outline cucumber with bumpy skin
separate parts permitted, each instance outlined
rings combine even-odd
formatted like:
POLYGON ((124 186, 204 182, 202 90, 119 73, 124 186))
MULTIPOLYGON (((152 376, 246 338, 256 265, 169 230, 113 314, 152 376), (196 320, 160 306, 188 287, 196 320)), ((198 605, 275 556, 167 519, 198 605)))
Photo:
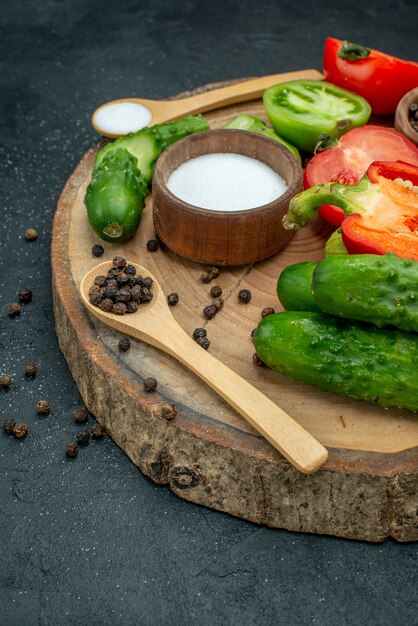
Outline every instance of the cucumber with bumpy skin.
POLYGON ((153 172, 157 158, 172 143, 192 133, 208 130, 208 123, 201 115, 189 116, 174 122, 169 122, 142 129, 135 133, 131 133, 108 144, 97 153, 95 166, 84 199, 89 221, 96 234, 104 240, 114 243, 122 243, 134 235, 140 223, 142 210, 146 197, 150 191, 153 172))
POLYGON ((394 329, 384 330, 347 320, 339 319, 313 312, 296 311, 272 314, 261 320, 257 327, 253 340, 257 355, 268 366, 285 375, 328 391, 342 393, 359 399, 375 401, 385 408, 393 406, 418 411, 417 369, 418 365, 418 336, 394 329))
POLYGON ((287 266, 281 273, 277 282, 277 291, 278 297, 285 310, 299 310, 320 312, 321 310, 315 301, 311 288, 312 276, 317 263, 307 261, 287 266))
POLYGON ((390 253, 385 255, 366 254, 331 256, 318 262, 313 272, 311 287, 314 300, 321 310, 335 316, 372 323, 379 328, 392 325, 407 331, 418 331, 418 262, 402 258, 390 253))

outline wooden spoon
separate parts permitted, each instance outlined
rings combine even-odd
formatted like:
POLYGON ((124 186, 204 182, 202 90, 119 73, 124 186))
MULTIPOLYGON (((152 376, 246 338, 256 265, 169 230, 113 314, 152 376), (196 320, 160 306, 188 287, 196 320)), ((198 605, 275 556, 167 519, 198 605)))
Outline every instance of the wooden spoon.
POLYGON ((109 268, 109 262, 97 265, 84 276, 80 285, 81 296, 88 310, 103 322, 124 333, 132 336, 156 347, 171 355, 191 370, 212 388, 236 410, 297 468, 302 472, 309 474, 318 470, 327 459, 328 453, 325 448, 286 413, 254 387, 207 352, 190 338, 178 324, 173 317, 161 288, 157 281, 145 268, 132 262, 141 276, 150 276, 153 280, 153 298, 150 303, 140 304, 138 312, 121 316, 103 311, 89 302, 88 292, 97 275, 106 275, 109 268))
POLYGON ((263 76, 237 83, 224 87, 207 91, 185 98, 173 100, 154 100, 139 98, 128 98, 109 101, 96 109, 92 117, 92 124, 96 131, 107 137, 114 138, 126 133, 138 130, 141 127, 133 127, 123 133, 112 130, 112 120, 107 124, 104 120, 103 112, 106 107, 127 103, 139 104, 149 110, 151 117, 145 120, 144 127, 150 123, 155 124, 178 119, 188 114, 196 114, 249 100, 260 98, 266 88, 279 83, 300 79, 322 80, 324 76, 315 69, 297 71, 263 76))

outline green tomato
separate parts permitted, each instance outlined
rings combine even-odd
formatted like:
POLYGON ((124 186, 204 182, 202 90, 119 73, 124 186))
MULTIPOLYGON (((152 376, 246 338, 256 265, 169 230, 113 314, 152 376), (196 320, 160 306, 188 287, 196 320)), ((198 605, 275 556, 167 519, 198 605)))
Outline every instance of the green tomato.
POLYGON ((362 97, 323 81, 305 80, 298 80, 279 84, 268 88, 263 95, 263 101, 267 115, 276 133, 301 150, 313 152, 320 135, 325 133, 337 139, 346 132, 353 128, 366 124, 371 114, 371 108, 367 101, 362 97))

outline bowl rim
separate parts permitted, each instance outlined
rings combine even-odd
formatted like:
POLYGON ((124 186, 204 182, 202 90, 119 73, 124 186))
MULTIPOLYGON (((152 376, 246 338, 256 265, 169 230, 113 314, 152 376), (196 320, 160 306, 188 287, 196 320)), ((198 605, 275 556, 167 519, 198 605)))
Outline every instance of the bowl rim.
MULTIPOLYGON (((210 129, 189 135, 177 141, 166 149, 157 160, 154 170, 152 185, 154 190, 155 180, 162 191, 173 201, 189 212, 198 212, 205 216, 217 219, 224 219, 241 215, 248 215, 254 212, 268 212, 277 208, 278 203, 289 203, 303 179, 303 169, 291 151, 282 144, 274 139, 253 131, 239 129, 219 128, 217 129, 210 129), (206 208, 191 204, 175 195, 167 186, 167 182, 161 172, 162 165, 176 150, 180 144, 196 142, 203 137, 213 133, 225 135, 232 134, 250 137, 253 141, 257 141, 279 152, 281 161, 289 161, 292 165, 292 172, 298 171, 298 175, 291 185, 285 180, 288 187, 284 193, 268 203, 245 209, 230 211, 223 211, 206 208)), ((219 149, 207 152, 203 152, 185 160, 172 170, 169 175, 183 164, 192 159, 209 154, 219 154, 219 149)), ((259 160, 277 174, 283 178, 282 174, 260 159, 259 160)), ((249 158, 258 158, 234 151, 224 153, 227 154, 240 154, 249 158)))
POLYGON ((395 128, 410 140, 416 144, 418 143, 418 131, 416 131, 409 125, 408 112, 409 106, 413 101, 418 100, 418 85, 406 93, 398 103, 395 113, 395 128))

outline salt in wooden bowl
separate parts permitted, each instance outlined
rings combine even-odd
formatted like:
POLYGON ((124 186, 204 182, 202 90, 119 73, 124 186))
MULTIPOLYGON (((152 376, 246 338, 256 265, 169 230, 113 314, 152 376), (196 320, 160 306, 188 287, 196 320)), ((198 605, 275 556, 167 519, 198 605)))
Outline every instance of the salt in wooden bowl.
POLYGON ((186 258, 203 263, 223 266, 248 264, 270 257, 284 248, 293 236, 293 232, 284 230, 281 220, 286 213, 291 198, 302 190, 303 169, 290 151, 275 140, 253 132, 231 129, 220 129, 193 134, 175 143, 160 156, 155 167, 152 187, 154 224, 158 237, 173 251, 186 258), (211 210, 190 204, 172 193, 166 184, 170 175, 188 160, 202 155, 219 153, 239 154, 255 159, 268 166, 288 184, 284 194, 265 204, 244 210, 211 210))

